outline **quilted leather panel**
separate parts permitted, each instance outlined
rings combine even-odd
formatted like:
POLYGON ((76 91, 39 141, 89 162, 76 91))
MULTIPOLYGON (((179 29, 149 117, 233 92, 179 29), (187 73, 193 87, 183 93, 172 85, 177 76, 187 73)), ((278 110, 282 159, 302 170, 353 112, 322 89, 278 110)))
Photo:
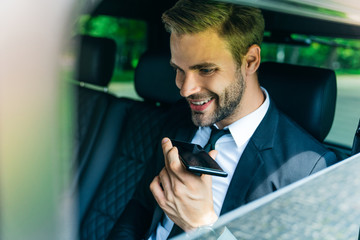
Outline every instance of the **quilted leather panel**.
MULTIPOLYGON (((110 165, 114 153, 118 147, 118 143, 121 138, 126 121, 126 117, 131 109, 132 105, 134 104, 134 100, 123 98, 118 99, 112 97, 110 102, 106 109, 105 114, 96 134, 92 134, 94 140, 92 144, 83 144, 82 152, 80 152, 79 159, 85 159, 81 162, 85 163, 78 166, 78 169, 76 177, 77 181, 79 206, 78 205, 79 220, 83 219, 99 186, 108 166, 110 165)), ((89 126, 89 131, 95 133, 96 126, 93 124, 89 126)))
POLYGON ((80 234, 81 239, 106 239, 116 220, 119 216, 130 199, 135 190, 136 185, 142 176, 146 162, 154 153, 156 146, 160 140, 160 134, 165 120, 166 112, 166 108, 162 107, 157 107, 141 102, 134 104, 127 117, 123 133, 118 144, 118 150, 114 155, 101 183, 95 194, 94 198, 81 225, 80 234))

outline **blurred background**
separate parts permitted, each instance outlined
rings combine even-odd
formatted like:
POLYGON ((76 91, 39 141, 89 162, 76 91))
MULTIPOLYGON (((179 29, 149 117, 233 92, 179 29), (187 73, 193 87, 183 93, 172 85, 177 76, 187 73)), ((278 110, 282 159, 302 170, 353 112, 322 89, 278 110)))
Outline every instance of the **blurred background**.
MULTIPOLYGON (((76 194, 71 185, 71 181, 75 167, 73 154, 74 116, 74 106, 69 82, 73 79, 77 47, 72 39, 79 34, 111 38, 116 41, 117 47, 115 70, 108 90, 117 96, 138 98, 133 86, 134 72, 140 57, 148 48, 147 30, 148 26, 145 20, 111 16, 86 14, 101 1, 95 0, 67 0, 57 1, 35 0, 0 0, 0 239, 12 240, 23 239, 76 239, 76 211, 74 201, 76 194)), ((272 44, 270 40, 276 38, 266 31, 265 37, 270 39, 262 45, 262 60, 291 63, 329 68, 336 71, 338 82, 338 99, 334 124, 326 142, 344 146, 350 149, 353 139, 354 131, 360 115, 358 90, 360 86, 360 40, 332 38, 294 34, 290 37, 297 44, 272 44)))

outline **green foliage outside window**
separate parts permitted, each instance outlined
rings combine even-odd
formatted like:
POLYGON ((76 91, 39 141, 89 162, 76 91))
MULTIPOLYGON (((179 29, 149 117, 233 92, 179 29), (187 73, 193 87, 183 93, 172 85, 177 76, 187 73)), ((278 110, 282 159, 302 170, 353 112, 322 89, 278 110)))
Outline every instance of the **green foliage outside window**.
MULTIPOLYGON (((319 38, 308 38, 311 42, 310 46, 283 45, 267 43, 263 43, 262 48, 262 61, 273 61, 290 63, 311 66, 333 69, 339 74, 360 74, 360 40, 339 39, 319 38)), ((293 34, 292 39, 304 39, 309 37, 293 34)))
POLYGON ((133 80, 134 70, 142 53, 146 50, 146 41, 147 27, 145 22, 137 20, 118 18, 107 16, 99 16, 91 18, 89 15, 82 15, 78 21, 78 28, 77 30, 78 34, 84 34, 99 37, 105 37, 114 39, 117 44, 117 60, 114 75, 112 81, 120 81, 125 82, 133 80))

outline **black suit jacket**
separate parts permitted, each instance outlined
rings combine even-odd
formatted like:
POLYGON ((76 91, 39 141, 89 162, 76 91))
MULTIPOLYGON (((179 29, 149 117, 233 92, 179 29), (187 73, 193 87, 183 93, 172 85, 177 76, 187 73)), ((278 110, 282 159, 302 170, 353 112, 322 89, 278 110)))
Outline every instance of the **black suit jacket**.
MULTIPOLYGON (((226 195, 221 211, 221 215, 249 202, 305 177, 330 165, 337 161, 335 154, 331 152, 289 118, 279 111, 271 99, 269 108, 264 118, 254 133, 244 151, 237 165, 226 195)), ((149 163, 145 174, 134 196, 115 225, 108 239, 146 239, 156 227, 163 213, 154 199, 149 189, 149 184, 164 166, 163 154, 159 143, 158 150, 154 157, 154 161, 149 163)), ((164 128, 164 136, 190 142, 198 129, 192 124, 189 110, 186 103, 180 102, 169 114, 168 124, 164 128)))

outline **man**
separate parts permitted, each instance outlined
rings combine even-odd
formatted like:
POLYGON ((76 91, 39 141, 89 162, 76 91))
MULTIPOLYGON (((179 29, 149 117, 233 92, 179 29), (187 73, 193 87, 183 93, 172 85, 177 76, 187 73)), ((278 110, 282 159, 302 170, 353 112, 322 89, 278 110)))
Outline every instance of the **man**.
MULTIPOLYGON (((192 0, 180 0, 174 7, 162 14, 166 29, 170 32, 171 64, 176 69, 176 84, 187 103, 186 107, 180 102, 177 109, 178 115, 187 116, 190 107, 191 119, 195 129, 184 121, 175 129, 165 128, 161 144, 163 157, 158 153, 146 171, 144 178, 135 195, 116 224, 110 236, 111 239, 165 239, 177 233, 179 229, 188 232, 210 226, 216 222, 219 216, 248 202, 263 196, 326 167, 336 161, 336 157, 313 138, 277 109, 266 90, 260 87, 257 76, 257 71, 260 64, 260 45, 263 37, 264 23, 260 10, 248 7, 210 1, 192 0), (215 145, 215 150, 208 152, 228 174, 227 178, 214 177, 205 174, 198 176, 187 171, 181 163, 177 149, 167 137, 190 142, 203 146, 207 143, 214 129, 228 129, 229 133, 219 138, 215 145), (147 190, 150 182, 151 192, 147 190)), ((169 122, 176 118, 169 113, 169 122)))

